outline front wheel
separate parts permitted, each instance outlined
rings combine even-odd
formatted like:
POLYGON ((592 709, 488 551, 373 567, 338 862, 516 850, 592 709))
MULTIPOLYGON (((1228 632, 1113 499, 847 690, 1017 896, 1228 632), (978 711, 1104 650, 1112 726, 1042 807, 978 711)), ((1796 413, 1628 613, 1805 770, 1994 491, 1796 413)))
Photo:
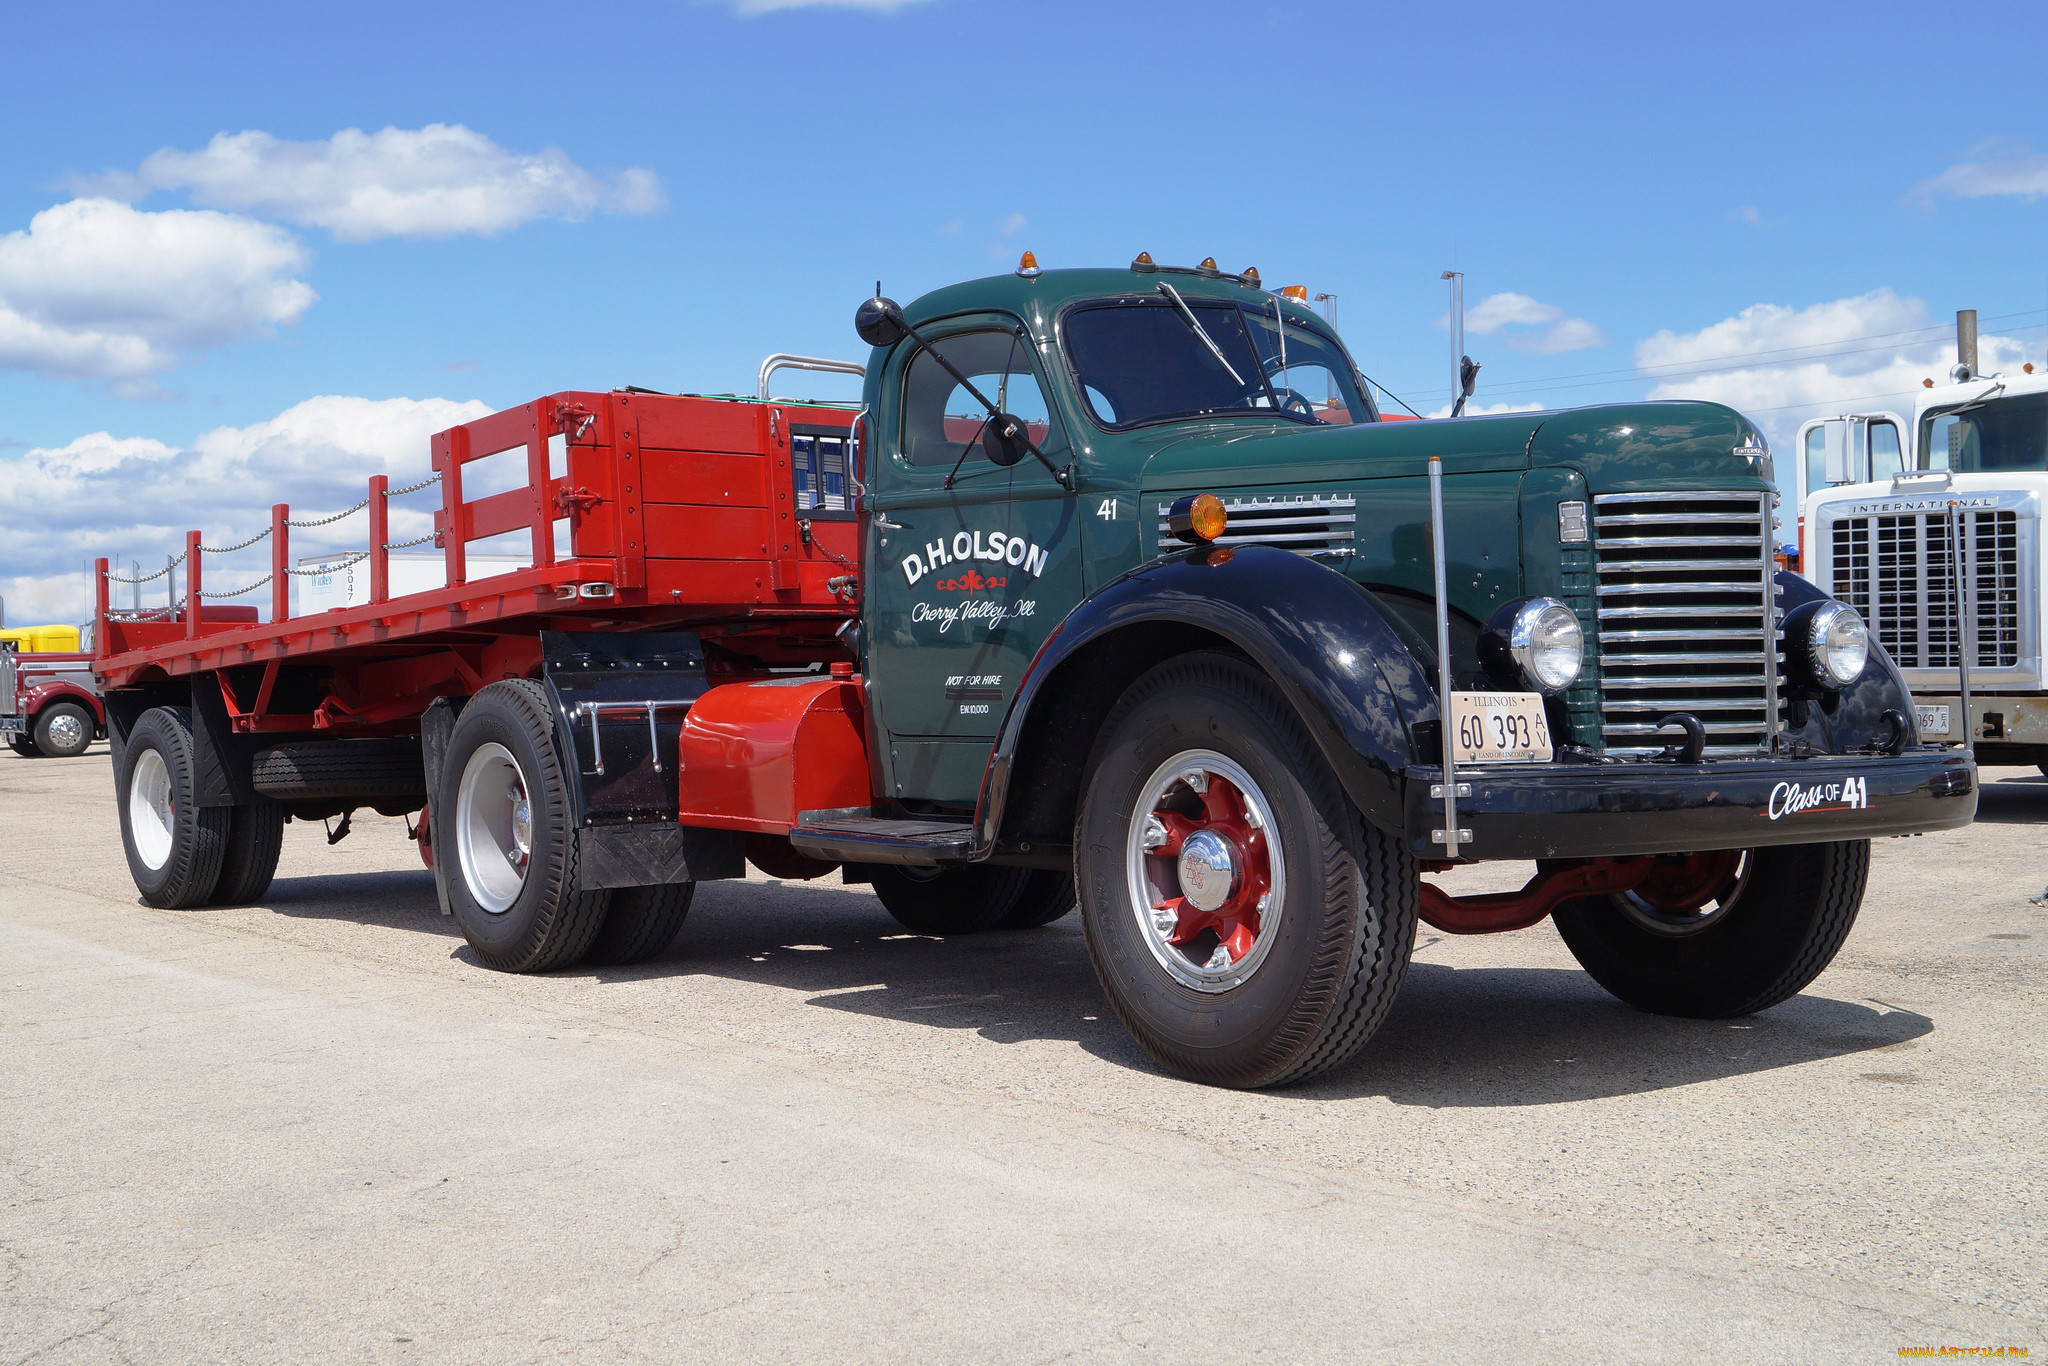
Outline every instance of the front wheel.
POLYGON ((7 743, 16 755, 27 758, 41 758, 42 754, 31 737, 24 734, 10 734, 7 743))
POLYGON ((75 757, 85 752, 94 738, 96 722, 91 713, 82 706, 72 702, 59 702, 48 707, 39 715, 35 727, 35 746, 46 756, 58 758, 75 757))
POLYGON ((506 680, 483 688, 462 711, 449 739, 443 793, 452 787, 451 811, 436 810, 435 854, 451 861, 446 880, 452 914, 481 962, 500 971, 530 973, 566 967, 580 960, 604 924, 610 893, 578 890, 578 850, 568 787, 553 741, 553 709, 543 686, 530 680, 506 680))
POLYGON ((1868 840, 1662 857, 1649 878, 1634 891, 1564 903, 1551 916, 1571 953, 1600 985, 1622 1001, 1648 1012, 1694 1018, 1719 1018, 1760 1012, 1799 993, 1829 965, 1854 925, 1866 885, 1871 852, 1868 840))
POLYGON ((1419 871, 1398 840, 1364 823, 1282 697, 1261 672, 1239 657, 1205 652, 1166 662, 1138 680, 1112 710, 1092 758, 1076 827, 1079 898, 1091 961, 1112 1008, 1147 1053, 1169 1071, 1190 1079, 1237 1087, 1270 1086, 1303 1080, 1352 1058, 1377 1030, 1404 979, 1417 919, 1419 871))

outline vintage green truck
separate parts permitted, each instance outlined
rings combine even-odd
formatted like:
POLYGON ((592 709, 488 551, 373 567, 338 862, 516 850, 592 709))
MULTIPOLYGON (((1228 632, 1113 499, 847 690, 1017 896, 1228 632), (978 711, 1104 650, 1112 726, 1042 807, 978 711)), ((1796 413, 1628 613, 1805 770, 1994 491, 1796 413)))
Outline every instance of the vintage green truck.
POLYGON ((1773 565, 1771 456, 1753 424, 1718 404, 1657 403, 1419 422, 1382 421, 1354 363, 1321 318, 1249 273, 1163 266, 1142 255, 1125 270, 1037 270, 957 284, 900 307, 876 293, 855 320, 871 351, 859 410, 755 399, 560 394, 435 438, 450 558, 447 590, 234 632, 121 624, 103 659, 131 866, 159 905, 258 891, 276 857, 265 801, 308 815, 425 805, 442 900, 486 965, 517 971, 643 959, 668 947, 697 880, 740 875, 743 855, 778 877, 844 870, 914 929, 945 934, 1045 924, 1076 906, 1105 996, 1149 1056, 1177 1075, 1236 1087, 1285 1084, 1341 1064, 1369 1040, 1401 987, 1419 918, 1451 934, 1520 929, 1548 916, 1597 982, 1643 1010, 1710 1017, 1764 1010, 1811 983, 1849 934, 1864 892, 1872 838, 1966 825, 1978 800, 1969 753, 1920 741, 1902 678, 1854 612, 1773 565), (460 542, 531 523, 534 568, 465 585, 460 542), (1535 861, 1520 892, 1458 898, 1422 875, 1476 860, 1535 861), (509 446, 533 469, 532 489, 464 503, 463 463, 509 446), (348 790, 337 753, 384 763, 393 744, 420 756, 406 789, 348 790), (216 877, 186 877, 180 822, 220 808, 216 877), (571 555, 556 559, 543 527, 570 519, 571 555), (549 441, 566 443, 566 473, 550 472, 549 441))

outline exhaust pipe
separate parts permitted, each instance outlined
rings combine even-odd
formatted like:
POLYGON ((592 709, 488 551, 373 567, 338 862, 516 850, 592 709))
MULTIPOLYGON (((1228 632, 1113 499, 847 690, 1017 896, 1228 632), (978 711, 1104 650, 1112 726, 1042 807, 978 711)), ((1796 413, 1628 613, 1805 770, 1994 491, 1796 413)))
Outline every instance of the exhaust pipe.
POLYGON ((1978 334, 1978 321, 1976 309, 1959 310, 1956 316, 1958 371, 1956 382, 1965 382, 1979 373, 1978 334))

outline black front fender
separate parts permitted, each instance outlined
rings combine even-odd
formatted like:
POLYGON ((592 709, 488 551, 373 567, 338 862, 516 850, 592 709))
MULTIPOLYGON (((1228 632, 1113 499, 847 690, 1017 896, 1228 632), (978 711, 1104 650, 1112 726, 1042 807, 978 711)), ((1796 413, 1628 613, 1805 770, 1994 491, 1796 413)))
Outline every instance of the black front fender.
POLYGON ((1001 854, 1038 853, 1025 842, 1033 831, 1041 842, 1063 845, 1096 729, 1126 685, 1151 666, 1190 648, 1228 644, 1245 654, 1272 678, 1356 805, 1377 826, 1398 834, 1403 824, 1402 771, 1420 755, 1415 729, 1438 720, 1437 694, 1428 674, 1370 593, 1323 564, 1270 547, 1253 546, 1227 550, 1200 549, 1162 557, 1113 581, 1073 610, 1041 648, 1012 699, 986 769, 977 809, 977 844, 1001 854), (1037 815, 1020 819, 1018 809, 1028 803, 1037 815))

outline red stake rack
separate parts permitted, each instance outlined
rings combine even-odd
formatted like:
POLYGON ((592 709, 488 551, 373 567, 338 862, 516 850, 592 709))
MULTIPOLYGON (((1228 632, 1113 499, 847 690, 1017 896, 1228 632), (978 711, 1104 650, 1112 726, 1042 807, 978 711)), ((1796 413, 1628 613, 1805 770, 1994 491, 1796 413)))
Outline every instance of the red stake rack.
POLYGON ((564 392, 452 428, 431 439, 431 464, 440 477, 435 525, 447 581, 439 588, 391 597, 387 477, 369 478, 368 602, 291 617, 288 504, 272 507, 272 621, 233 620, 251 609, 203 609, 200 532, 186 536, 186 609, 179 620, 131 620, 110 611, 105 561, 98 562, 96 672, 105 688, 131 687, 216 670, 236 728, 261 733, 348 727, 367 733, 406 730, 434 697, 538 672, 540 630, 694 629, 727 642, 733 654, 769 663, 846 657, 833 633, 854 612, 853 597, 827 587, 858 561, 857 528, 849 508, 803 508, 792 462, 792 423, 816 433, 849 433, 855 413, 843 407, 624 393, 564 392), (467 570, 471 544, 521 534, 530 565, 472 581, 467 570), (304 662, 326 695, 313 712, 269 712, 279 673, 304 662), (468 499, 465 485, 498 489, 468 499))

